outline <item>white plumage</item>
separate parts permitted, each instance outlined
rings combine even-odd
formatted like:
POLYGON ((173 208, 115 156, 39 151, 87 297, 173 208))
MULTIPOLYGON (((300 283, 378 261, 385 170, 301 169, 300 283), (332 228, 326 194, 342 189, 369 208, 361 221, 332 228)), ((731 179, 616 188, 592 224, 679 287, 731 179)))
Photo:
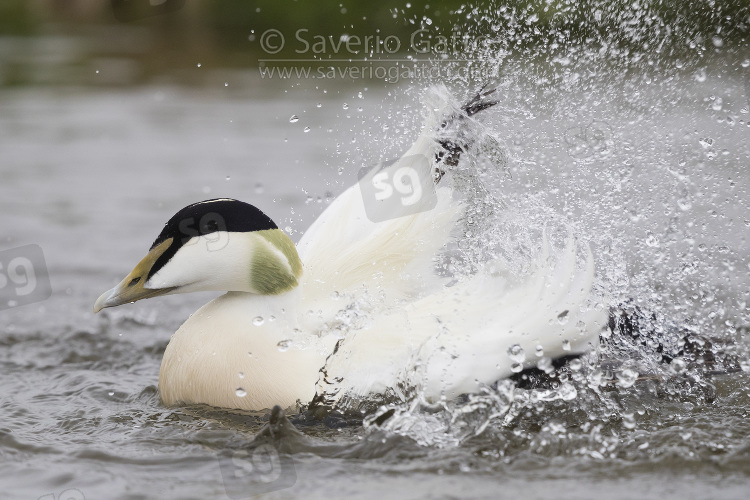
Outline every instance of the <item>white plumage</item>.
MULTIPOLYGON (((436 189, 436 208, 382 222, 369 221, 359 184, 352 186, 331 203, 296 245, 304 270, 298 287, 282 294, 267 295, 233 291, 213 300, 191 316, 174 334, 163 357, 158 385, 164 404, 205 403, 214 406, 255 410, 310 402, 316 394, 333 403, 389 392, 398 396, 405 386, 418 392, 429 402, 469 393, 539 362, 541 357, 552 358, 582 352, 596 344, 607 314, 591 306, 594 262, 587 248, 583 265, 577 264, 577 248, 572 236, 561 251, 550 245, 545 237, 539 244, 539 254, 525 275, 511 274, 501 260, 488 262, 474 275, 457 280, 435 274, 435 258, 452 238, 465 207, 449 186, 450 170, 436 189)), ((403 158, 422 155, 433 162, 441 146, 435 133, 447 118, 461 113, 447 101, 433 100, 422 134, 403 158)), ((168 272, 174 273, 180 260, 175 258, 168 272)))

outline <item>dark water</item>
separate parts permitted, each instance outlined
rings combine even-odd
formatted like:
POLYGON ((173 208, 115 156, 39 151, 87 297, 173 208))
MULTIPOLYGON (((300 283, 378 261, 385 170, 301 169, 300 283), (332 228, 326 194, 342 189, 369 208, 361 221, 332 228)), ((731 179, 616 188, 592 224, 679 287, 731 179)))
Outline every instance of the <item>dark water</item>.
MULTIPOLYGON (((215 84, 197 88, 159 86, 131 89, 56 88, 6 89, 0 92, 0 251, 37 243, 43 250, 52 290, 50 299, 0 310, 0 445, 2 498, 225 498, 226 491, 219 458, 228 449, 247 447, 269 417, 200 407, 164 408, 156 390, 160 359, 170 336, 211 294, 159 298, 92 315, 95 297, 118 281, 141 258, 167 218, 186 204, 211 197, 235 197, 259 206, 297 238, 333 196, 354 180, 361 165, 380 159, 383 150, 402 150, 415 136, 419 120, 417 87, 262 83, 254 74, 217 74, 215 84)), ((665 101, 662 89, 639 88, 639 102, 617 97, 593 107, 591 98, 561 94, 552 101, 524 100, 523 85, 507 85, 497 112, 486 119, 509 156, 508 172, 488 175, 486 181, 515 215, 538 221, 552 213, 566 218, 588 237, 598 257, 599 286, 609 288, 613 303, 628 296, 670 321, 722 340, 747 370, 749 224, 748 102, 742 77, 719 68, 708 68, 707 75, 681 74, 665 101)), ((283 437, 282 475, 268 482, 251 475, 229 481, 230 490, 246 483, 248 495, 269 488, 266 498, 379 498, 387 494, 405 498, 747 498, 750 488, 750 378, 747 371, 713 377, 666 368, 653 380, 617 384, 617 374, 591 366, 569 377, 576 396, 519 390, 429 413, 405 408, 387 429, 300 424, 301 436, 283 437)))

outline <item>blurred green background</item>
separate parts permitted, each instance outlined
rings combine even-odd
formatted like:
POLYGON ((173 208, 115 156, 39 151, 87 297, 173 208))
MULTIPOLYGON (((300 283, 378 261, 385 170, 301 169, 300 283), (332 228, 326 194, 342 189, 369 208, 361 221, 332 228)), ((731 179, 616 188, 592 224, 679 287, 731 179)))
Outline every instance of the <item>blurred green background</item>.
MULTIPOLYGON (((200 63, 206 67, 253 67, 266 55, 259 46, 259 34, 274 28, 292 40, 297 29, 308 29, 308 39, 317 34, 337 39, 344 35, 396 37, 405 42, 416 29, 425 29, 433 36, 459 33, 473 37, 491 36, 497 42, 495 50, 544 54, 554 49, 569 52, 570 46, 616 46, 628 53, 635 51, 658 53, 665 57, 702 57, 713 49, 712 42, 719 35, 723 50, 746 50, 750 14, 749 1, 682 1, 664 0, 568 1, 554 0, 466 3, 456 0, 389 0, 373 2, 346 0, 139 0, 0 0, 0 85, 55 84, 139 84, 166 77, 181 83, 190 83, 201 77, 195 72, 184 71, 200 63)), ((296 46, 289 43, 277 56, 292 57, 296 46)), ((402 43, 402 52, 408 49, 407 43, 402 43)))

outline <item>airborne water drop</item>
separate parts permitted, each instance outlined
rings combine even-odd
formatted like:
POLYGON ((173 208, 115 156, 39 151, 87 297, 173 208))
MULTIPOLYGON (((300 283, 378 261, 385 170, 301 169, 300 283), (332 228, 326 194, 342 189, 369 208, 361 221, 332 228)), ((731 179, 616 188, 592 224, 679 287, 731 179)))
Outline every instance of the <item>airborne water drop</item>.
POLYGON ((290 348, 291 344, 291 340, 283 340, 279 342, 278 341, 277 347, 280 352, 284 352, 288 350, 290 348))
POLYGON ((526 360, 525 352, 522 347, 518 344, 514 344, 509 348, 507 352, 510 359, 516 363, 521 364, 526 360))

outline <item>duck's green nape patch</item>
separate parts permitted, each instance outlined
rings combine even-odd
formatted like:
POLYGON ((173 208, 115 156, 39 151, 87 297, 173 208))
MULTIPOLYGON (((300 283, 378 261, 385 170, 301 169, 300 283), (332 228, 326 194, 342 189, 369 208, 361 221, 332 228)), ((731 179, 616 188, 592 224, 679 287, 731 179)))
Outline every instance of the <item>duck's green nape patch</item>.
POLYGON ((257 231, 253 233, 263 238, 268 245, 262 244, 257 246, 252 259, 251 272, 251 283, 258 293, 266 295, 275 295, 289 291, 298 285, 298 280, 302 273, 302 264, 294 244, 288 236, 279 229, 257 231), (276 251, 281 252, 288 262, 283 261, 276 251))

